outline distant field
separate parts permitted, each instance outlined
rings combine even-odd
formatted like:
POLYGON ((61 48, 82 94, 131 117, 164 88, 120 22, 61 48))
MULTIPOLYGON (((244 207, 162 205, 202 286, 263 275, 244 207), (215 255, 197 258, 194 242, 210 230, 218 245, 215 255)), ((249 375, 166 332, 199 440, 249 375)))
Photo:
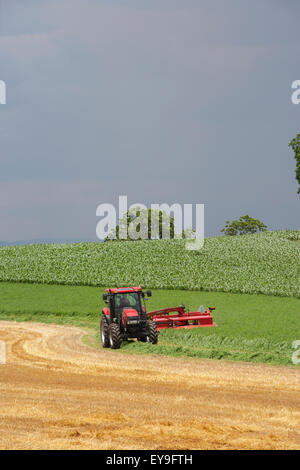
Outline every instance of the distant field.
POLYGON ((239 293, 262 294, 293 297, 300 297, 300 244, 293 241, 300 240, 300 231, 283 231, 233 237, 218 237, 206 239, 204 247, 200 252, 187 251, 183 240, 161 240, 133 242, 83 243, 67 245, 32 245, 0 248, 0 281, 26 282, 52 284, 103 286, 108 285, 134 285, 141 284, 150 288, 163 289, 200 290, 239 293))
MULTIPOLYGON (((214 328, 200 328, 189 330, 163 330, 159 336, 159 344, 155 346, 148 344, 133 342, 123 342, 121 351, 127 353, 158 354, 178 356, 235 360, 291 365, 291 358, 293 351, 291 346, 293 341, 300 339, 300 299, 255 295, 245 295, 214 292, 203 292, 171 290, 153 290, 153 295, 148 301, 146 309, 150 310, 168 306, 176 306, 183 303, 191 310, 197 310, 200 305, 215 306, 214 319, 220 327, 214 328)), ((1 282, 0 287, 0 320, 35 321, 47 323, 69 324, 86 327, 90 333, 90 339, 86 338, 88 343, 100 348, 98 327, 101 309, 104 305, 101 296, 104 288, 81 286, 66 286, 7 283, 1 282)))

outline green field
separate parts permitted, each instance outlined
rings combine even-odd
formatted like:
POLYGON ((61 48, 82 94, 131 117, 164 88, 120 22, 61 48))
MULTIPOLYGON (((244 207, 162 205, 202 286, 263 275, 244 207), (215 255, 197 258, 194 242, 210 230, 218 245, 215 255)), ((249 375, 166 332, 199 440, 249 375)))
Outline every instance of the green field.
POLYGON ((183 304, 190 310, 197 310, 201 304, 205 306, 217 306, 213 319, 220 325, 216 328, 201 328, 186 330, 165 330, 160 333, 158 346, 134 342, 123 342, 122 352, 148 353, 262 362, 291 365, 292 342, 300 339, 300 231, 280 231, 233 237, 218 237, 206 239, 202 251, 187 251, 183 240, 160 240, 133 242, 121 242, 12 246, 0 248, 0 318, 4 319, 62 323, 83 326, 89 329, 94 337, 93 344, 100 348, 98 327, 100 314, 103 304, 101 296, 105 286, 140 285, 154 289, 152 298, 148 300, 148 310, 183 304))
POLYGON ((54 284, 101 286, 110 285, 141 285, 156 289, 182 289, 254 294, 261 294, 292 297, 300 297, 300 244, 295 242, 300 239, 300 231, 282 231, 232 237, 225 236, 206 239, 203 250, 197 251, 186 251, 184 240, 162 240, 127 242, 87 243, 52 245, 32 245, 0 248, 0 281, 24 282, 54 284))
MULTIPOLYGON (((181 290, 153 290, 153 295, 148 301, 146 309, 150 310, 170 306, 176 306, 182 303, 191 310, 197 310, 200 305, 215 306, 214 320, 219 326, 215 328, 200 328, 189 330, 163 330, 159 336, 159 344, 155 345, 133 342, 123 342, 122 351, 128 353, 151 353, 180 356, 236 360, 291 365, 292 342, 300 338, 300 298, 286 298, 258 295, 245 295, 216 292, 201 292, 181 290)), ((0 319, 23 321, 30 320, 49 323, 71 324, 88 328, 97 339, 96 347, 101 348, 98 329, 100 313, 104 305, 101 295, 105 288, 82 286, 68 286, 0 282, 0 319)))

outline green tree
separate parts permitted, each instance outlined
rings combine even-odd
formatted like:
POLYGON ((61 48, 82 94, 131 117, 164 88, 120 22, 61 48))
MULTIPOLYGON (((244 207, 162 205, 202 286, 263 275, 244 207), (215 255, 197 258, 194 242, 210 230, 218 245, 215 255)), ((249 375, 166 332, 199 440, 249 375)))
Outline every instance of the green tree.
POLYGON ((124 238, 119 236, 123 226, 123 228, 127 228, 128 237, 124 241, 134 241, 144 239, 162 239, 164 235, 167 238, 175 239, 174 218, 170 216, 165 212, 157 209, 145 209, 137 208, 127 211, 120 221, 120 224, 106 237, 105 241, 113 241, 124 240, 124 238), (139 232, 141 232, 141 236, 134 238, 139 232), (154 233, 152 233, 152 225, 154 225, 154 233))
POLYGON ((235 220, 231 222, 227 220, 225 227, 220 231, 227 235, 234 236, 239 235, 252 234, 258 232, 263 232, 267 230, 267 226, 264 223, 257 219, 252 218, 248 215, 244 215, 246 216, 241 216, 239 220, 235 220))
POLYGON ((293 138, 289 144, 289 148, 290 147, 293 149, 295 158, 296 160, 296 171, 295 169, 296 176, 297 182, 298 180, 299 187, 297 192, 300 194, 300 132, 294 139, 293 138))

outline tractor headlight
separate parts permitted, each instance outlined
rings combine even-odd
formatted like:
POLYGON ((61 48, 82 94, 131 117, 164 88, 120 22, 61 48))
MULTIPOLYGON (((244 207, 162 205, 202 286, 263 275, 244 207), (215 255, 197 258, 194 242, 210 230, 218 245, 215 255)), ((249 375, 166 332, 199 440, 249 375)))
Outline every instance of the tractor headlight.
POLYGON ((138 324, 139 320, 127 320, 127 325, 129 325, 138 324))

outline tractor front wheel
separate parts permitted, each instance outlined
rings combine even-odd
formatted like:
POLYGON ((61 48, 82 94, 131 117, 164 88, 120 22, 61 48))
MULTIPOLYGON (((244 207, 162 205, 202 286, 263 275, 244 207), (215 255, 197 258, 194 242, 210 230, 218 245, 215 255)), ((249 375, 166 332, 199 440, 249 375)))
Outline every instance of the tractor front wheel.
POLYGON ((100 333, 102 346, 103 348, 107 348, 110 346, 109 337, 109 331, 108 333, 109 327, 108 322, 104 315, 102 315, 100 322, 100 333))
POLYGON ((121 345, 121 334, 119 326, 115 323, 111 323, 109 326, 108 332, 109 334, 109 339, 110 347, 113 349, 119 349, 121 345))
POLYGON ((147 337, 147 341, 153 344, 157 344, 158 342, 158 334, 156 324, 153 320, 148 320, 147 323, 147 330, 148 332, 147 337))

